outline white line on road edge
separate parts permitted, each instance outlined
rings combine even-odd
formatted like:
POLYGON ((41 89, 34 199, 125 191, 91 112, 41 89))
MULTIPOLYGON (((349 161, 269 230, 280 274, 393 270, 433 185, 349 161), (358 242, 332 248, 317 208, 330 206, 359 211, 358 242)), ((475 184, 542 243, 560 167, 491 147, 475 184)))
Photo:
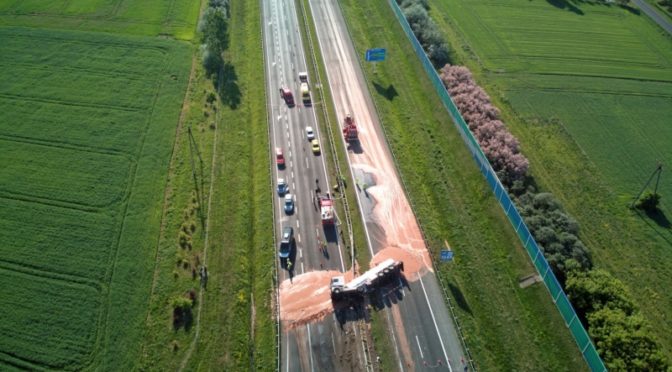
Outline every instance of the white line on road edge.
POLYGON ((334 351, 334 355, 336 355, 336 350, 334 336, 333 331, 331 334, 332 346, 334 351))
POLYGON ((420 351, 421 357, 423 359, 424 359, 424 355, 421 348, 419 340, 417 335, 415 336, 419 351, 420 351))
POLYGON ((448 357, 446 351, 443 341, 438 328, 435 317, 434 318, 433 310, 429 301, 422 277, 418 274, 418 277, 420 281, 425 297, 428 306, 430 311, 430 314, 432 318, 435 328, 436 329, 445 359, 450 371, 452 372, 452 367, 450 366, 450 362, 448 357))
MULTIPOLYGON (((394 331, 394 327, 390 327, 390 332, 392 335, 393 341, 394 347, 395 345, 395 350, 398 362, 399 362, 399 369, 400 371, 404 371, 404 370, 400 353, 398 347, 398 345, 394 331)), ((391 318, 390 313, 391 312, 388 308, 388 311, 386 311, 388 318, 389 325, 390 324, 394 324, 391 318)))
MULTIPOLYGON (((312 347, 309 347, 310 361, 310 370, 314 372, 312 347)), ((311 325, 307 324, 308 342, 309 345, 312 346, 312 343, 310 333, 310 326, 311 325)))

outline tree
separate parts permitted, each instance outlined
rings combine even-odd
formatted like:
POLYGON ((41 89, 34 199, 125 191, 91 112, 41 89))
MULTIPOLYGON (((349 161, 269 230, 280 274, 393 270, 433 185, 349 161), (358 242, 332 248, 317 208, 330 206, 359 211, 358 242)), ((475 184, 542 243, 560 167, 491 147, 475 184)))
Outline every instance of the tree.
POLYGON ((656 193, 648 192, 637 202, 636 207, 642 209, 648 212, 655 212, 658 208, 660 200, 660 194, 656 193))
POLYGON ((646 322, 640 313, 628 315, 620 309, 603 308, 588 315, 589 333, 594 342, 599 353, 603 359, 607 368, 612 371, 667 371, 669 366, 659 347, 651 334, 646 322))
POLYGON ((222 53, 227 49, 229 44, 227 15, 224 8, 218 7, 216 8, 209 8, 205 11, 203 29, 203 42, 207 47, 208 51, 212 53, 222 53))

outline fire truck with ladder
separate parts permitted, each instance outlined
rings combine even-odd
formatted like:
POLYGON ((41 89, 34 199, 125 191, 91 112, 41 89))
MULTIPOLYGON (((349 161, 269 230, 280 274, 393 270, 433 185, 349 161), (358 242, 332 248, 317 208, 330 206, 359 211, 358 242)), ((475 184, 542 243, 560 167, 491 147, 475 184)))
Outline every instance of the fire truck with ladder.
POLYGON ((323 196, 319 198, 320 214, 323 225, 334 225, 334 212, 333 199, 323 196))
POLYGON ((352 115, 348 114, 344 120, 344 125, 342 130, 344 137, 346 141, 358 141, 358 130, 352 115))

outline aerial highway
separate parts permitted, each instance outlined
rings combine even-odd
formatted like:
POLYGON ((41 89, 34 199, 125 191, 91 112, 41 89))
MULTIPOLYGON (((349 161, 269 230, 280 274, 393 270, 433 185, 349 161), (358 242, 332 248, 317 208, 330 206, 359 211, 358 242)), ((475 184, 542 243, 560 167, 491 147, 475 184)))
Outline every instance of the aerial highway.
MULTIPOLYGON (((296 280, 306 273, 331 270, 338 273, 347 270, 338 236, 339 223, 337 215, 333 226, 323 226, 316 192, 325 197, 330 185, 322 153, 323 149, 315 152, 305 127, 310 127, 321 148, 327 137, 320 132, 313 106, 316 102, 304 103, 300 93, 299 72, 306 72, 306 65, 295 6, 293 0, 272 0, 263 2, 263 36, 266 76, 266 83, 272 154, 275 202, 276 240, 281 243, 283 228, 292 227, 294 238, 288 258, 278 258, 279 280, 289 290, 298 285, 296 280), (285 211, 285 194, 293 195, 294 209, 290 214, 285 211), (286 192, 277 193, 278 179, 282 179, 287 186, 286 192), (291 92, 293 103, 279 91, 282 87, 291 92), (282 152, 282 164, 277 164, 277 150, 282 152)), ((281 325, 280 369, 284 371, 327 371, 358 370, 367 362, 360 338, 362 334, 353 323, 343 323, 332 314, 321 319, 296 326, 283 321, 281 325)), ((290 307, 292 303, 284 303, 280 297, 280 311, 290 307)), ((309 76, 309 86, 314 89, 309 76)))
POLYGON ((404 194, 378 118, 344 20, 336 0, 310 0, 310 6, 339 122, 343 121, 346 115, 351 114, 356 119, 360 133, 360 144, 350 147, 348 155, 355 182, 359 185, 358 201, 364 218, 372 256, 388 250, 397 259, 404 259, 409 267, 409 260, 420 258, 420 269, 407 274, 408 283, 401 300, 385 309, 393 338, 399 370, 463 370, 467 367, 465 354, 436 277, 431 268, 431 263, 417 223, 404 194))

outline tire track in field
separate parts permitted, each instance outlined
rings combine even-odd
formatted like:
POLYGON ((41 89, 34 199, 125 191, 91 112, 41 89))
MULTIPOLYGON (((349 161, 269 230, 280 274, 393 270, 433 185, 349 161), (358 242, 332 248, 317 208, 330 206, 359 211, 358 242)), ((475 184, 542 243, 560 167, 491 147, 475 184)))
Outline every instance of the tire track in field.
POLYGON ((8 100, 47 103, 56 104, 66 106, 106 109, 113 110, 131 112, 143 112, 147 110, 147 107, 119 106, 104 104, 89 103, 78 101, 71 101, 49 98, 25 96, 6 93, 0 93, 0 97, 8 100))
POLYGON ((59 149, 63 149, 75 151, 79 151, 102 155, 123 157, 130 162, 137 163, 137 160, 135 154, 130 153, 115 149, 112 148, 88 146, 84 144, 75 144, 63 141, 53 140, 45 140, 36 138, 17 135, 0 134, 0 141, 3 140, 9 142, 25 143, 38 146, 50 147, 59 149))
POLYGON ((70 283, 91 288, 100 294, 104 288, 104 283, 91 278, 66 272, 57 270, 46 269, 35 265, 31 265, 25 262, 18 262, 6 259, 7 258, 0 258, 0 271, 10 271, 30 276, 32 276, 65 283, 70 283))
POLYGON ((37 196, 0 189, 0 199, 14 200, 31 203, 73 210, 90 213, 99 213, 103 211, 106 206, 101 207, 91 206, 91 205, 55 199, 43 198, 37 196))
MULTIPOLYGON (((118 261, 119 247, 127 217, 131 197, 133 193, 134 185, 137 178, 138 166, 136 164, 132 166, 127 179, 127 194, 120 214, 122 217, 118 225, 117 235, 113 242, 108 259, 108 271, 105 276, 106 284, 107 289, 111 287, 118 261)), ((106 350, 109 342, 109 316, 111 304, 111 298, 109 289, 105 295, 106 299, 106 304, 102 306, 102 309, 98 324, 99 329, 105 328, 97 338, 94 352, 89 365, 93 363, 98 354, 106 350), (102 346, 102 351, 98 348, 102 346)), ((142 157, 144 150, 147 134, 153 120, 156 104, 166 79, 162 76, 158 81, 147 116, 144 129, 140 138, 137 148, 138 157, 142 157)), ((167 72, 169 64, 168 58, 164 58, 162 71, 167 72)))
MULTIPOLYGON (((25 29, 18 29, 11 28, 9 29, 0 29, 0 34, 3 34, 3 42, 8 34, 10 38, 39 39, 40 42, 49 41, 59 45, 65 42, 72 44, 80 44, 96 48, 102 45, 109 46, 113 46, 125 50, 135 50, 140 49, 156 51, 164 56, 168 55, 170 47, 166 45, 143 43, 130 39, 124 39, 124 42, 119 42, 102 39, 101 37, 79 38, 75 38, 75 34, 79 36, 79 31, 75 30, 62 32, 69 37, 61 37, 54 34, 46 35, 41 33, 26 31, 25 29), (20 32, 15 32, 16 30, 20 30, 20 32)), ((71 17, 84 21, 89 19, 78 17, 71 17)), ((115 36, 116 39, 122 38, 119 36, 115 36)))

